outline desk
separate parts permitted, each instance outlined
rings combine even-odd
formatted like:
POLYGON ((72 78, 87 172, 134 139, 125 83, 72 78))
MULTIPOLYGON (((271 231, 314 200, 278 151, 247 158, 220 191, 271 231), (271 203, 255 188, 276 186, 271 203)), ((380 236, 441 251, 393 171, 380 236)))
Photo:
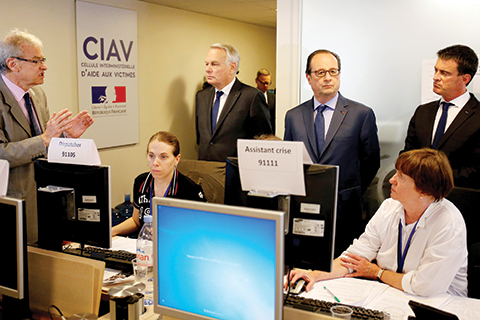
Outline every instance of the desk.
MULTIPOLYGON (((314 288, 311 292, 302 294, 302 296, 335 302, 333 299, 322 287, 325 286, 332 290, 341 301, 347 304, 357 305, 371 309, 381 310, 393 304, 405 311, 405 319, 413 313, 408 305, 408 300, 415 300, 421 303, 427 304, 457 315, 460 320, 467 320, 480 319, 480 300, 476 299, 458 297, 445 294, 433 297, 420 297, 411 295, 378 282, 353 278, 342 278, 316 283, 314 288)), ((290 308, 285 308, 284 316, 284 320, 328 320, 333 318, 300 310, 294 310, 290 308)), ((153 312, 152 307, 149 306, 147 312, 139 319, 144 320, 157 320, 159 316, 153 312)), ((110 319, 109 314, 99 319, 105 320, 110 319)), ((174 320, 174 318, 164 316, 163 320, 174 320)))

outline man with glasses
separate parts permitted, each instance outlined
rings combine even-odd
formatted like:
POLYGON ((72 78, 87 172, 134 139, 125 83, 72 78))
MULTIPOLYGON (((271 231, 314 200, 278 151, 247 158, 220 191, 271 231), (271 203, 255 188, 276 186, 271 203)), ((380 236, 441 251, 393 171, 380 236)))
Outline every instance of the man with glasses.
POLYGON ((268 90, 271 83, 271 74, 267 69, 263 68, 257 71, 257 75, 255 81, 258 89, 264 94, 270 114, 272 129, 273 133, 275 133, 275 118, 276 120, 275 111, 275 93, 268 90))
POLYGON ((25 199, 27 219, 27 242, 32 243, 37 241, 36 193, 33 164, 36 159, 46 157, 48 147, 52 138, 58 137, 79 138, 93 122, 92 117, 85 111, 70 119, 71 113, 68 109, 64 109, 50 117, 45 94, 38 85, 43 84, 47 68, 42 51, 42 42, 32 34, 15 29, 10 31, 0 43, 0 158, 8 161, 10 166, 8 190, 8 195, 20 199, 25 199))
POLYGON ((336 237, 335 242, 335 252, 338 256, 351 244, 353 239, 359 236, 363 230, 361 199, 363 194, 375 176, 380 165, 380 155, 375 116, 372 109, 360 103, 345 98, 339 93, 341 65, 339 55, 327 50, 317 50, 307 58, 306 77, 314 93, 314 97, 300 105, 288 111, 285 118, 285 126, 284 141, 303 141, 312 161, 318 164, 339 165, 339 175, 336 237))
POLYGON ((428 147, 443 151, 447 156, 452 166, 456 187, 462 187, 480 189, 480 104, 474 95, 468 92, 467 87, 477 72, 478 68, 478 58, 473 49, 463 45, 452 45, 437 52, 438 58, 435 66, 433 80, 433 91, 440 96, 440 100, 433 101, 418 107, 410 121, 403 151, 428 147))

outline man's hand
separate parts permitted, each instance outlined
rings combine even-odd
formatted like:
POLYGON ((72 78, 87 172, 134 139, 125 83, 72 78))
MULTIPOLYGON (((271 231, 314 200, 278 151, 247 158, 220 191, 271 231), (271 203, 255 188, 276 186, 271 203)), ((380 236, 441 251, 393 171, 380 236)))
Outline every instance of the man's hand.
POLYGON ((48 147, 50 143, 52 138, 59 138, 63 131, 69 130, 72 125, 72 120, 68 118, 73 114, 67 109, 63 109, 58 113, 54 113, 47 123, 46 128, 43 134, 41 134, 42 139, 46 146, 48 147))
POLYGON ((64 130, 65 137, 68 138, 79 138, 94 122, 93 118, 89 115, 87 111, 84 110, 78 114, 72 119, 71 118, 72 124, 68 129, 64 130))

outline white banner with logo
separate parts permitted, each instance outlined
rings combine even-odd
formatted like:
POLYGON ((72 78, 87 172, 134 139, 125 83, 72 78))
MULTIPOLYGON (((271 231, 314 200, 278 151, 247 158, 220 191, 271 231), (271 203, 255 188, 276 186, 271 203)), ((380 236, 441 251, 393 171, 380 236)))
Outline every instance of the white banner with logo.
POLYGON ((77 1, 76 6, 78 87, 79 99, 79 110, 87 110, 96 121, 85 133, 82 138, 94 139, 98 148, 103 148, 138 143, 139 139, 138 108, 137 21, 137 13, 134 11, 77 1))

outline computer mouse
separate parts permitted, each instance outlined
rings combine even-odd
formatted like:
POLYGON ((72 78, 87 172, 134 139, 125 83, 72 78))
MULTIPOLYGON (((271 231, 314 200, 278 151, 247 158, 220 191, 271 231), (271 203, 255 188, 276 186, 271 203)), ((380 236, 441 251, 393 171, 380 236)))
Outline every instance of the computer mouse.
POLYGON ((300 278, 295 283, 290 285, 290 293, 296 295, 297 295, 305 291, 306 286, 306 282, 305 280, 300 278))

